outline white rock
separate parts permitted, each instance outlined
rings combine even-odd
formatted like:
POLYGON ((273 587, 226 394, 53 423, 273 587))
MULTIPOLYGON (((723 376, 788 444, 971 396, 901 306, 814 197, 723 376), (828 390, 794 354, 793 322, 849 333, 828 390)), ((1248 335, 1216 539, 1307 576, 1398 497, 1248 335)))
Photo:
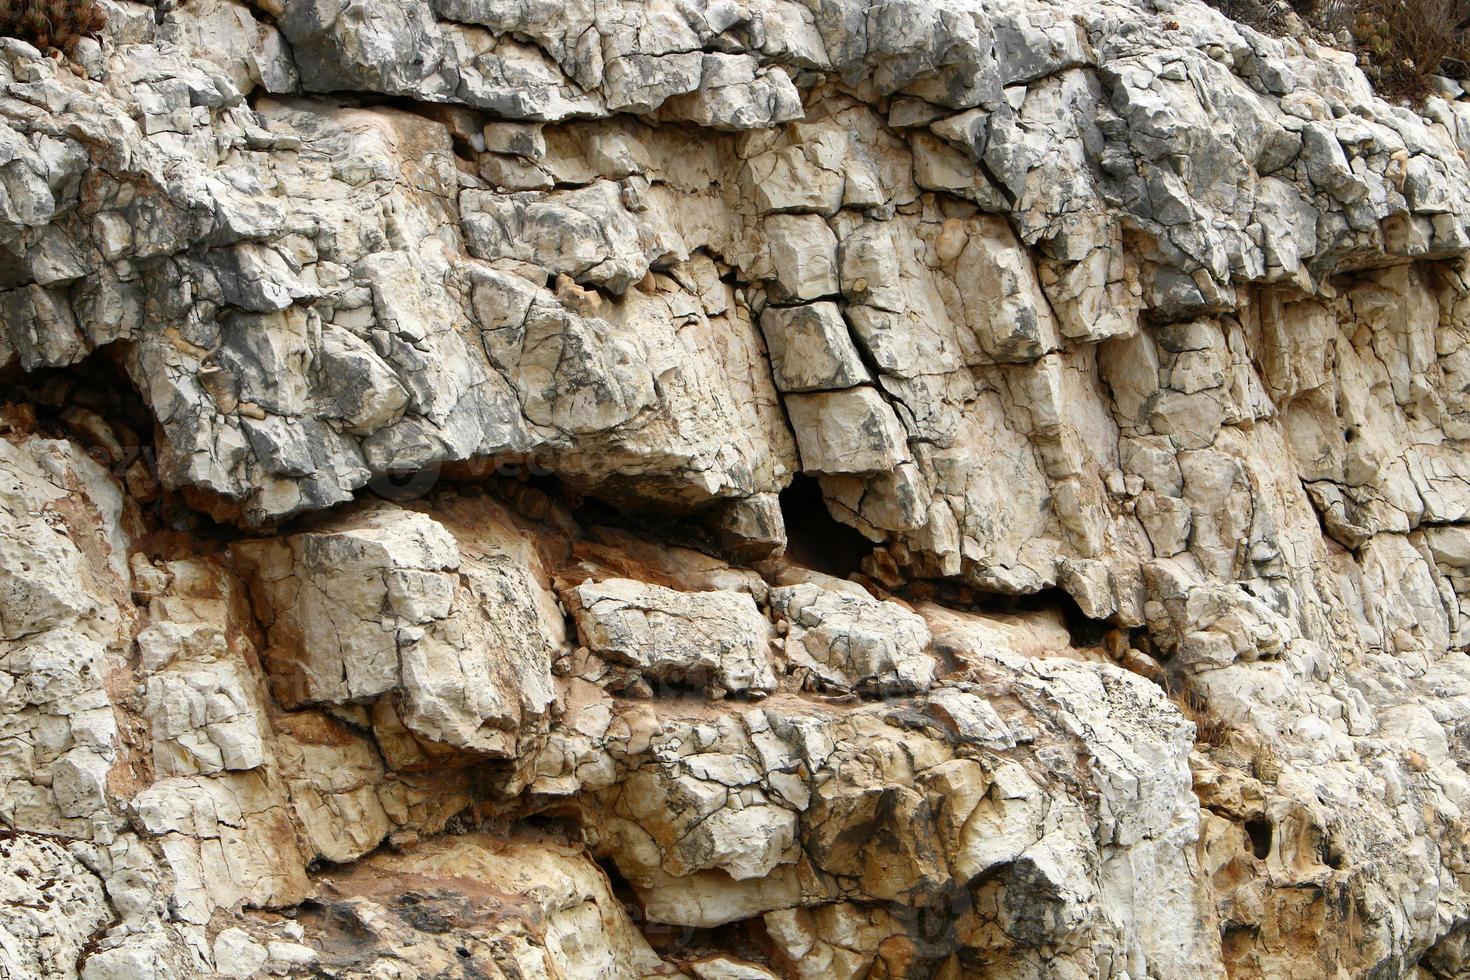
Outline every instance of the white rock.
POLYGON ((255 941, 243 929, 231 928, 222 931, 216 936, 213 948, 215 969, 222 976, 244 979, 253 976, 266 965, 268 957, 266 947, 255 941))
POLYGON ((847 388, 871 380, 853 343, 839 309, 834 303, 822 302, 804 306, 767 308, 761 318, 777 387, 784 392, 847 388))
POLYGON ((749 595, 731 592, 681 592, 624 578, 585 583, 563 594, 575 622, 581 642, 593 652, 612 661, 629 665, 651 680, 744 693, 769 693, 778 684, 769 656, 770 626, 749 595))
POLYGON ((801 452, 803 468, 807 471, 826 474, 871 473, 891 470, 910 458, 905 433, 891 407, 874 388, 862 386, 845 390, 788 394, 784 399, 801 452))
POLYGON ((811 669, 822 682, 835 687, 883 693, 920 691, 926 688, 934 678, 935 661, 928 651, 931 637, 922 619, 896 604, 823 589, 809 584, 772 589, 771 607, 791 623, 785 651, 794 664, 811 669))

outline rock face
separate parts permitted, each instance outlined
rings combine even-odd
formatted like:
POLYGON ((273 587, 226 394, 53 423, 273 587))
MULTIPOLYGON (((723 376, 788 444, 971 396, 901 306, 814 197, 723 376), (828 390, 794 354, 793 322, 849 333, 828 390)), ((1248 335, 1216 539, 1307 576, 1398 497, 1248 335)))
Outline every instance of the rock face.
POLYGON ((750 595, 723 591, 686 594, 628 579, 614 579, 596 583, 585 583, 565 593, 580 639, 592 654, 632 668, 645 680, 702 686, 714 690, 766 695, 779 685, 770 659, 771 626, 750 595))
POLYGON ((1456 977, 1470 967, 1470 99, 1395 106, 1375 95, 1349 53, 1255 32, 1192 0, 761 0, 516 3, 505 0, 102 0, 109 26, 67 61, 0 37, 0 977, 111 980, 207 976, 843 978, 1456 977))

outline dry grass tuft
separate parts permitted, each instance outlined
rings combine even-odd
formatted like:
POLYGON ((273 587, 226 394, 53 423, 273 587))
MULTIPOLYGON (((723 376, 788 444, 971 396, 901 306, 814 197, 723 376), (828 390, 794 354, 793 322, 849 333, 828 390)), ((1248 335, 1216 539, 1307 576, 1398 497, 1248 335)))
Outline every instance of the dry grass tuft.
POLYGON ((26 41, 44 52, 56 51, 68 57, 74 53, 78 43, 85 37, 96 37, 107 24, 106 13, 92 0, 0 0, 0 34, 26 41))
POLYGON ((1430 94, 1430 76, 1448 72, 1463 73, 1470 58, 1470 0, 1359 0, 1351 27, 1365 71, 1383 94, 1416 98, 1430 94))
POLYGON ((1462 78, 1470 74, 1470 0, 1206 0, 1234 20, 1267 34, 1309 36, 1320 42, 1345 46, 1357 52, 1360 65, 1383 96, 1418 100, 1432 93, 1431 77, 1440 73, 1462 78))
POLYGON ((1196 744, 1217 747, 1222 746, 1230 732, 1230 725, 1213 710, 1199 693, 1188 689, 1182 689, 1171 692, 1171 698, 1178 707, 1185 718, 1193 722, 1196 728, 1195 739, 1196 744))

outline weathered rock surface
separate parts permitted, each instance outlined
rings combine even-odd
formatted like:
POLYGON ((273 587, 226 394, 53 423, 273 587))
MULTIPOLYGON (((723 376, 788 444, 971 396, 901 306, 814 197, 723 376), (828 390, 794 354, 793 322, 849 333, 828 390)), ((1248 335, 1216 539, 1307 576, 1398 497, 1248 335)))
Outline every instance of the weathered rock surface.
POLYGON ((231 551, 252 582, 269 643, 263 654, 278 702, 292 708, 310 704, 369 705, 381 747, 391 756, 399 753, 401 737, 485 756, 514 757, 520 737, 536 727, 551 701, 551 658, 560 622, 543 623, 541 586, 517 559, 515 532, 503 523, 476 529, 479 554, 465 559, 447 528, 427 515, 386 506, 358 513, 315 532, 237 544, 231 551))
POLYGON ((1348 53, 1255 31, 1180 0, 885 0, 515 3, 508 0, 103 0, 110 23, 68 62, 0 37, 0 976, 100 980, 205 976, 854 978, 1453 977, 1470 971, 1470 619, 1470 97, 1396 106, 1376 96, 1348 53))
POLYGON ((787 625, 785 652, 792 663, 812 671, 819 684, 882 693, 913 693, 926 689, 934 678, 935 663, 928 651, 931 638, 923 620, 894 603, 879 603, 864 595, 828 590, 809 583, 772 589, 771 606, 787 625))
POLYGON ((634 668, 641 676, 655 681, 698 686, 741 693, 768 693, 778 686, 770 660, 771 625, 748 594, 729 592, 684 593, 627 579, 582 584, 564 594, 582 642, 594 655, 634 668))

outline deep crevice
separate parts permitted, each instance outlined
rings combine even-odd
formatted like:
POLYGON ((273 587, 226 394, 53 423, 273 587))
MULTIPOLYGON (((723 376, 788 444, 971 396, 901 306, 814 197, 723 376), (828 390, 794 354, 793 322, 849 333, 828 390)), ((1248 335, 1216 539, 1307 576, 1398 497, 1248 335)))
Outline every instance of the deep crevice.
POLYGON ((699 522, 700 512, 684 514, 669 512, 658 514, 643 513, 627 509, 598 496, 588 495, 582 496, 563 489, 563 495, 570 493, 575 504, 569 507, 572 517, 584 527, 598 527, 613 528, 629 532, 649 542, 695 550, 713 556, 720 556, 721 550, 712 533, 699 522))
POLYGON ((928 601, 962 612, 991 616, 1019 616, 1049 612, 1057 613, 1069 635, 1072 647, 1083 648, 1103 646, 1109 634, 1117 628, 1114 624, 1086 616, 1071 595, 1061 588, 1051 588, 1028 594, 1011 594, 983 591, 961 581, 949 579, 918 579, 897 588, 893 593, 909 601, 928 601))

